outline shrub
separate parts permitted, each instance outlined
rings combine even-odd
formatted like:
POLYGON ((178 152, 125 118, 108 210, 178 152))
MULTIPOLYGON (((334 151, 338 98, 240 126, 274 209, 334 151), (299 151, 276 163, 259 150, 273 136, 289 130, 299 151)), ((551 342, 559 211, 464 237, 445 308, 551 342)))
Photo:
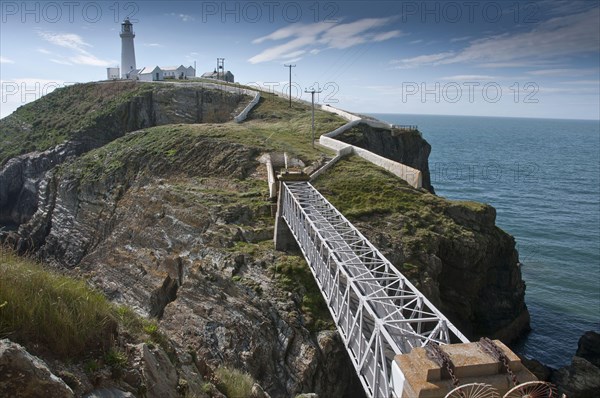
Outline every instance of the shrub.
POLYGON ((215 376, 217 379, 216 387, 229 398, 241 398, 250 397, 253 385, 255 382, 253 378, 247 373, 228 367, 220 367, 215 372, 215 376))

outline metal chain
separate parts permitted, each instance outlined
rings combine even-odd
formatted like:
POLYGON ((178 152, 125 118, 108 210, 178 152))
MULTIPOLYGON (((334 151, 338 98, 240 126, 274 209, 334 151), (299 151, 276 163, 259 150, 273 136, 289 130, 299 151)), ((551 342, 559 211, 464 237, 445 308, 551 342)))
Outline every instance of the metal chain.
MULTIPOLYGON (((451 378, 454 387, 458 387, 460 383, 454 372, 455 367, 453 363, 447 353, 443 351, 437 343, 429 342, 425 347, 429 358, 435 362, 441 367, 446 369, 451 378)), ((461 396, 465 397, 463 393, 464 392, 460 391, 461 396)))
POLYGON ((483 351, 487 353, 491 356, 498 361, 502 363, 515 387, 519 384, 518 380, 516 376, 510 367, 509 360, 505 353, 490 339, 486 337, 482 337, 479 341, 478 344, 483 351))

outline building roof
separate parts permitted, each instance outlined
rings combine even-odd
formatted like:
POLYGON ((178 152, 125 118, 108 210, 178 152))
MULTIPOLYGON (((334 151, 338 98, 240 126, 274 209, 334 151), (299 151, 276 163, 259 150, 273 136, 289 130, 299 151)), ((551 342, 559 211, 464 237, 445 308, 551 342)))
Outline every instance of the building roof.
POLYGON ((181 68, 188 69, 182 65, 178 66, 171 66, 159 67, 164 71, 173 71, 178 69, 181 68))
MULTIPOLYGON (((210 72, 206 72, 202 74, 202 77, 207 77, 218 76, 218 72, 214 71, 210 72)), ((232 74, 232 72, 228 71, 227 71, 223 73, 223 75, 232 74)))
POLYGON ((159 67, 157 66, 145 66, 147 67, 143 67, 137 71, 137 74, 146 74, 153 73, 155 69, 163 70, 159 67))

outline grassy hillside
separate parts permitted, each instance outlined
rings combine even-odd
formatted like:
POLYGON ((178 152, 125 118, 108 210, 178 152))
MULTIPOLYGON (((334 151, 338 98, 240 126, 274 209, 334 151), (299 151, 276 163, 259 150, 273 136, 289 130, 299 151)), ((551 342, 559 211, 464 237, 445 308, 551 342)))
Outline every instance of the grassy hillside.
MULTIPOLYGON (((82 173, 85 179, 99 180, 104 176, 120 169, 128 163, 160 169, 161 164, 170 165, 179 164, 179 170, 184 172, 194 166, 193 158, 200 155, 202 148, 199 143, 209 138, 214 142, 241 144, 260 151, 285 151, 307 162, 318 159, 325 152, 320 148, 311 148, 311 114, 308 106, 294 104, 294 108, 290 110, 287 102, 279 98, 263 98, 251 113, 247 122, 239 124, 233 122, 221 124, 186 124, 158 126, 129 134, 83 156, 75 162, 64 166, 68 169, 82 173)), ((315 114, 317 136, 334 129, 343 124, 345 120, 326 112, 320 111, 315 114)))
MULTIPOLYGON (((38 100, 20 107, 12 114, 0 121, 0 167, 11 158, 28 152, 45 150, 74 137, 80 132, 97 127, 101 118, 110 115, 120 105, 136 97, 153 90, 159 85, 120 81, 116 82, 90 83, 78 84, 58 89, 38 100)), ((263 92, 263 97, 258 105, 250 114, 244 128, 229 126, 226 132, 234 139, 246 144, 257 144, 271 150, 289 151, 305 158, 311 158, 316 152, 310 147, 311 133, 311 108, 303 104, 294 103, 291 110, 286 100, 263 92)), ((316 137, 343 124, 344 120, 332 114, 316 110, 316 137)), ((213 133, 218 136, 223 130, 213 133)), ((168 87, 176 89, 176 84, 168 87)), ((167 132, 172 127, 165 127, 167 132)))
POLYGON ((46 150, 71 138, 78 132, 94 125, 99 116, 111 114, 117 106, 135 96, 153 89, 153 84, 137 84, 133 82, 107 82, 78 84, 61 88, 35 101, 20 107, 12 114, 0 120, 0 165, 4 164, 10 158, 27 152, 46 150))

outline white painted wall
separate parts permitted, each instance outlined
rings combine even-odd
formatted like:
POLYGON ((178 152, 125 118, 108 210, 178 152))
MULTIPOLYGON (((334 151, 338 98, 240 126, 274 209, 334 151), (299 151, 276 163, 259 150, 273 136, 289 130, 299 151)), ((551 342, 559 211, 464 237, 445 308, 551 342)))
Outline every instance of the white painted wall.
POLYGON ((259 102, 261 95, 259 91, 253 92, 249 90, 244 89, 244 94, 248 94, 249 92, 254 94, 254 98, 253 99, 244 109, 241 113, 234 118, 235 122, 240 123, 246 119, 248 114, 257 103, 259 102))
MULTIPOLYGON (((347 119, 353 120, 331 132, 321 135, 318 142, 323 146, 337 152, 337 154, 350 152, 365 159, 376 165, 385 169, 404 180, 410 185, 416 188, 422 188, 422 175, 421 171, 404 164, 383 157, 365 149, 337 140, 333 137, 337 136, 350 129, 360 123, 365 122, 374 127, 392 128, 386 123, 378 121, 369 121, 360 118, 347 112, 338 110, 329 106, 333 112, 347 119)), ((321 169, 315 172, 321 174, 321 169)), ((328 164, 328 168, 332 166, 328 164)))

